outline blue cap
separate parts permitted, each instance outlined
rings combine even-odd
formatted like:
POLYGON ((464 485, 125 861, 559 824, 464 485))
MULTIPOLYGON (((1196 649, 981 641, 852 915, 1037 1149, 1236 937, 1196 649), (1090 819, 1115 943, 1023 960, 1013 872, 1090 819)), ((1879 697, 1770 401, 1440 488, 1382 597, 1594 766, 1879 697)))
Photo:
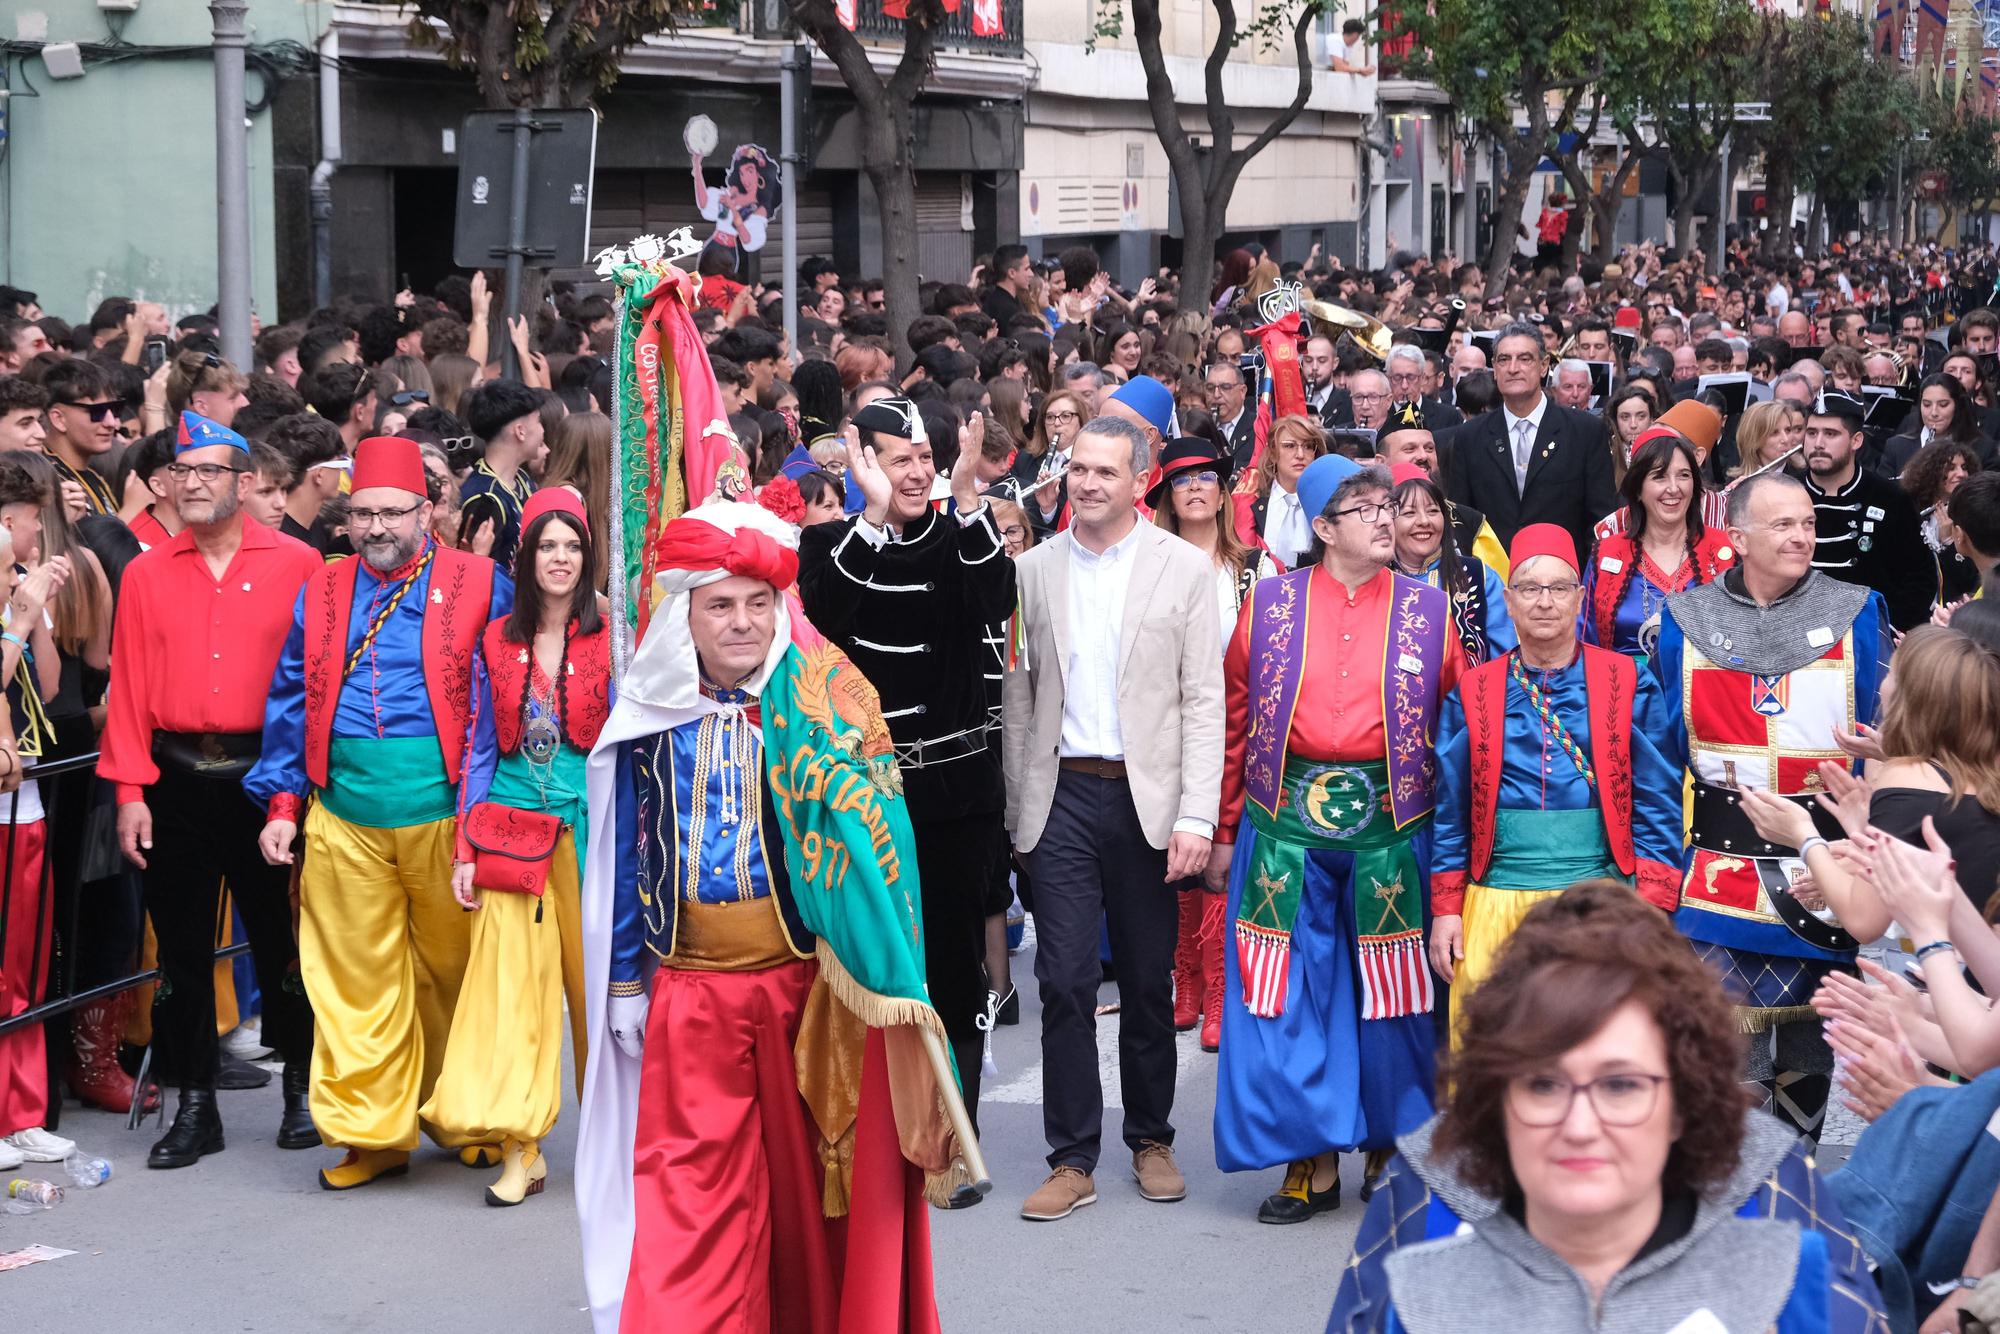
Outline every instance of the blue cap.
POLYGON ((249 454, 249 444, 242 435, 213 420, 191 411, 183 410, 180 415, 175 448, 176 455, 195 449, 216 446, 227 446, 249 454))
POLYGON ((1175 435, 1173 414, 1174 404, 1172 393, 1161 382, 1149 376, 1135 376, 1117 389, 1110 398, 1133 409, 1165 439, 1175 435))
POLYGON ((781 463, 779 474, 795 481, 807 473, 818 469, 822 466, 815 460, 805 445, 801 444, 794 447, 781 463))
POLYGON ((1352 476, 1362 471, 1362 465, 1344 455, 1328 454, 1315 459, 1300 475, 1295 491, 1308 522, 1321 516, 1338 487, 1352 476))

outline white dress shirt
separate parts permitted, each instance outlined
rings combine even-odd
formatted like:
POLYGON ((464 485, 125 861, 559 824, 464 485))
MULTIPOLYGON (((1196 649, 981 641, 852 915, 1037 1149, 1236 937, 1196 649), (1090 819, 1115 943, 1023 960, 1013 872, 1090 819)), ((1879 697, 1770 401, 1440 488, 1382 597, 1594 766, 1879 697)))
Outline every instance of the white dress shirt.
POLYGON ((1068 599, 1069 654, 1065 665, 1063 716, 1059 747, 1061 756, 1124 759, 1124 750, 1118 708, 1118 685, 1126 598, 1139 542, 1138 522, 1130 532, 1099 555, 1071 539, 1068 599))
POLYGON ((1502 412, 1517 485, 1517 492, 1524 492, 1527 475, 1536 439, 1549 402, 1548 394, 1543 393, 1538 396, 1537 404, 1526 417, 1517 416, 1503 404, 1502 412))
POLYGON ((1294 492, 1287 491, 1274 481, 1268 500, 1262 535, 1266 547, 1289 568, 1297 565, 1299 556, 1310 546, 1312 532, 1300 501, 1294 492))

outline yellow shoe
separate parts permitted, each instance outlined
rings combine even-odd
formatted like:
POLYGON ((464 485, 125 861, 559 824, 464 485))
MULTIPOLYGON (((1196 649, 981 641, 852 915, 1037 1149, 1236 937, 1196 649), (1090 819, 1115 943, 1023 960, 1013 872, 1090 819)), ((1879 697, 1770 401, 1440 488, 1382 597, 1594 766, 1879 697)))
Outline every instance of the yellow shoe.
POLYGON ((527 1197, 541 1193, 545 1186, 547 1174, 546 1159, 540 1154, 536 1143, 508 1140, 503 1147, 503 1170, 500 1178, 486 1189, 485 1198, 488 1206, 509 1207, 520 1204, 527 1197))
POLYGON ((466 1146, 457 1151, 458 1160, 467 1168, 488 1168, 500 1165, 502 1161, 502 1146, 498 1144, 480 1143, 466 1146))
POLYGON ((349 1149, 340 1163, 319 1173, 321 1188, 330 1191, 343 1191, 366 1185, 380 1178, 406 1175, 410 1154, 406 1151, 349 1149))

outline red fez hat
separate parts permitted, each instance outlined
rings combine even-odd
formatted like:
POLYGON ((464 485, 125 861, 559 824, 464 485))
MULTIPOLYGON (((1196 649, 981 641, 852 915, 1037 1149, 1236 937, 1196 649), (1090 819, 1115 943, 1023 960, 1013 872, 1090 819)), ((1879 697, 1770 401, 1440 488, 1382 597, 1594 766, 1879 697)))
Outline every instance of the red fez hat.
POLYGON ((428 495, 427 480, 419 445, 416 441, 400 437, 383 436, 363 439, 354 451, 352 489, 356 492, 375 487, 386 487, 404 490, 424 499, 428 495))
POLYGON ((1614 327, 1621 328, 1636 329, 1642 326, 1643 320, 1642 312, 1638 308, 1630 306, 1620 308, 1615 314, 1613 320, 1614 327))
POLYGON ((554 485, 537 490, 524 505, 519 528, 524 533, 536 519, 547 513, 561 513, 573 521, 581 535, 587 538, 589 534, 587 514, 581 499, 566 486, 554 485))
POLYGON ((1430 474, 1416 464, 1404 462, 1393 465, 1391 469, 1392 482, 1396 487, 1408 482, 1421 480, 1426 481, 1433 480, 1430 474))
POLYGON ((1517 569, 1528 561, 1540 556, 1554 556, 1574 570, 1580 570, 1574 539, 1567 529, 1551 523, 1537 523, 1525 526, 1517 532, 1509 552, 1510 566, 1517 569))
POLYGON ((1631 448, 1634 453, 1651 441, 1661 439, 1684 439, 1681 433, 1669 425, 1656 423, 1647 428, 1634 438, 1631 448))

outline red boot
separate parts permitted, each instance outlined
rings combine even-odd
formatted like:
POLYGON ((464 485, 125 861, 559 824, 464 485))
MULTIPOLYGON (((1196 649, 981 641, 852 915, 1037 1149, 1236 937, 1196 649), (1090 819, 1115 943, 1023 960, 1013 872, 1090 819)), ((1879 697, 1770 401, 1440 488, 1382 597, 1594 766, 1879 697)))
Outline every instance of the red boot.
POLYGON ((1174 1024, 1177 1031, 1192 1030, 1199 1022, 1204 994, 1201 949, 1199 939, 1202 910, 1199 901, 1203 892, 1197 889, 1178 893, 1178 929, 1173 966, 1174 1006, 1174 1024))
MULTIPOLYGON (((120 1114, 130 1112, 136 1084, 118 1062, 118 1046, 133 1005, 133 992, 127 991, 77 1010, 73 1017, 72 1036, 75 1059, 67 1078, 71 1090, 84 1104, 120 1114)), ((156 1092, 149 1090, 148 1110, 155 1106, 156 1092)))
POLYGON ((1227 900, 1225 894, 1204 892, 1199 893, 1202 900, 1199 939, 1204 986, 1203 1017, 1199 1042, 1205 1052, 1219 1051, 1220 1031, 1224 1006, 1225 974, 1224 949, 1227 935, 1227 900))

